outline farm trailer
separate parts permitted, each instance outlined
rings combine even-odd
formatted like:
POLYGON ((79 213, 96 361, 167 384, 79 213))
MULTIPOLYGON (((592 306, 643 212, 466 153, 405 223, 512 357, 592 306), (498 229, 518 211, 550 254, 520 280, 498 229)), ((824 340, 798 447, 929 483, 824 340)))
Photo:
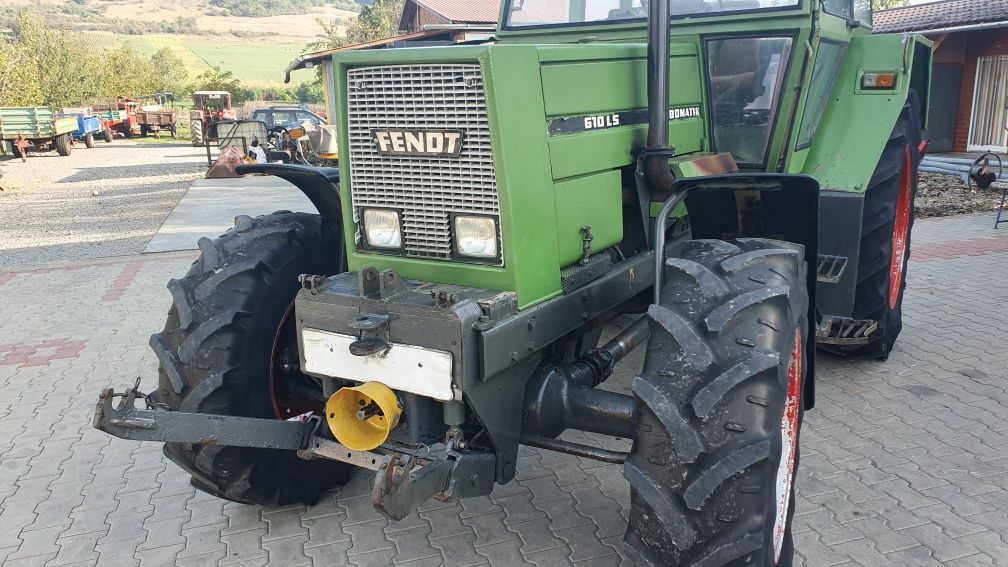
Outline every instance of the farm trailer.
POLYGON ((60 116, 52 108, 44 107, 1 107, 0 112, 0 140, 12 143, 21 135, 37 148, 53 148, 62 156, 70 155, 73 142, 72 135, 78 128, 77 118, 72 116, 60 116))
POLYGON ((174 138, 177 134, 178 113, 174 110, 163 108, 160 104, 150 105, 145 105, 139 100, 122 98, 112 102, 102 103, 93 106, 112 118, 109 124, 112 132, 120 132, 124 137, 141 136, 146 136, 152 133, 158 133, 163 130, 168 130, 174 138))
POLYGON ((186 275, 168 283, 173 302, 163 331, 150 338, 160 366, 157 391, 101 392, 95 418, 97 428, 127 439, 166 441, 165 454, 192 475, 192 485, 221 498, 266 505, 314 500, 358 466, 376 471, 371 502, 390 519, 403 519, 430 497, 449 499, 483 495, 516 477, 520 443, 621 464, 632 494, 624 548, 638 565, 792 565, 795 473, 803 411, 813 406, 816 342, 850 356, 885 357, 899 333, 917 169, 930 79, 931 44, 918 36, 872 35, 868 2, 733 1, 506 0, 493 44, 327 53, 340 147, 340 169, 269 165, 238 168, 288 179, 311 199, 319 214, 283 212, 256 218, 240 216, 222 237, 199 240, 201 255, 186 275), (644 362, 628 395, 599 389, 621 357, 646 343, 644 362), (567 428, 631 439, 629 452, 606 450, 557 438, 567 428), (622 314, 639 318, 602 345, 605 324, 622 314))
POLYGON ((78 128, 72 133, 72 137, 75 142, 82 141, 87 148, 93 148, 95 144, 95 136, 103 133, 103 122, 102 117, 89 109, 69 108, 64 108, 60 116, 68 116, 77 119, 78 128))
POLYGON ((99 116, 102 122, 102 137, 105 142, 109 143, 113 141, 116 132, 121 132, 122 128, 122 124, 128 120, 128 113, 124 110, 112 109, 107 106, 97 106, 93 109, 99 116))
POLYGON ((114 138, 114 132, 118 130, 119 126, 126 117, 124 112, 112 110, 97 105, 95 106, 67 107, 63 109, 63 114, 86 115, 94 115, 99 121, 100 125, 99 132, 92 132, 92 137, 101 137, 106 143, 110 143, 114 138))

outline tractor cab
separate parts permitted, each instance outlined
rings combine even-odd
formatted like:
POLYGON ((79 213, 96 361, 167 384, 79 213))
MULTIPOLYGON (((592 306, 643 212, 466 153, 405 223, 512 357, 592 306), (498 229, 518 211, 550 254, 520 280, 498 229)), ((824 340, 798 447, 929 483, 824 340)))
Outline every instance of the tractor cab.
MULTIPOLYGON (((807 157, 822 158, 812 146, 830 94, 847 62, 851 76, 844 76, 843 94, 891 95, 907 88, 907 84, 896 84, 896 76, 912 81, 920 96, 926 96, 929 72, 906 73, 912 61, 924 71, 930 58, 916 54, 930 51, 923 41, 871 35, 871 5, 866 0, 828 0, 822 3, 797 0, 670 0, 668 12, 670 20, 670 104, 685 110, 670 113, 670 140, 680 154, 702 151, 731 154, 741 171, 773 171, 804 172, 807 157), (875 51, 886 52, 887 57, 854 62, 875 51)), ((611 52, 645 41, 648 0, 504 0, 497 40, 503 44, 577 43, 586 54, 593 48, 611 52)), ((615 115, 588 123, 592 130, 612 125, 615 115)), ((603 97, 608 88, 633 91, 615 86, 604 89, 590 89, 580 97, 603 97)), ((633 78, 642 79, 645 69, 632 70, 633 78)), ((849 180, 835 179, 835 185, 849 186, 849 180)), ((612 108, 611 103, 598 105, 599 110, 612 108)), ((634 65, 627 60, 618 67, 628 68, 634 65)), ((600 86, 608 77, 597 76, 600 86)), ((869 101, 879 101, 879 96, 868 96, 869 101)), ((595 65, 599 69, 613 65, 595 65)))
POLYGON ((234 119, 234 114, 231 100, 231 94, 224 91, 197 91, 193 93, 193 110, 200 109, 206 115, 217 121, 224 119, 234 119))

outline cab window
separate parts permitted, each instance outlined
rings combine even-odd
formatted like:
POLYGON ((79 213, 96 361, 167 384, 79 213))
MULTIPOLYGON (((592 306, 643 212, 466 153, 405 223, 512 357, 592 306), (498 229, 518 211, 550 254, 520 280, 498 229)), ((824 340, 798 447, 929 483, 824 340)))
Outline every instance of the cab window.
POLYGON ((315 125, 319 125, 319 120, 311 114, 307 112, 300 111, 296 113, 298 123, 309 122, 315 125))

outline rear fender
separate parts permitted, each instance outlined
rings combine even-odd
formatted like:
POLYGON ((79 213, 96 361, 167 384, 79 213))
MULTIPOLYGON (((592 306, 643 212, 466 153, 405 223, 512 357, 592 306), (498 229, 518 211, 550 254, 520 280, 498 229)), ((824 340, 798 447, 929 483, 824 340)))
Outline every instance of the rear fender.
POLYGON ((335 168, 282 164, 251 164, 236 166, 236 173, 240 175, 249 174, 263 174, 275 176, 284 179, 297 187, 312 203, 320 215, 337 219, 342 225, 342 209, 339 190, 339 170, 335 168))
POLYGON ((811 326, 806 337, 807 372, 804 391, 806 410, 814 406, 814 399, 816 299, 819 196, 819 183, 811 176, 769 173, 746 173, 709 176, 683 179, 676 182, 673 191, 690 190, 685 202, 694 239, 729 239, 743 237, 757 237, 778 239, 803 245, 808 266, 806 277, 806 284, 809 300, 808 320, 811 326))

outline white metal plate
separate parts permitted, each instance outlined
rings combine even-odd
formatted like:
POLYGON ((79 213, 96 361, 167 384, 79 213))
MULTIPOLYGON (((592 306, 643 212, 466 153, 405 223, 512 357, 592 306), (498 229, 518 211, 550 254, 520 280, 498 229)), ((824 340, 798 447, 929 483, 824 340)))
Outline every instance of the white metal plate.
POLYGON ((452 365, 452 353, 408 345, 392 344, 386 352, 368 356, 357 356, 350 353, 349 346, 358 337, 312 329, 303 329, 301 339, 307 373, 362 382, 373 381, 383 383, 391 388, 445 401, 452 401, 456 397, 451 385, 452 365))

